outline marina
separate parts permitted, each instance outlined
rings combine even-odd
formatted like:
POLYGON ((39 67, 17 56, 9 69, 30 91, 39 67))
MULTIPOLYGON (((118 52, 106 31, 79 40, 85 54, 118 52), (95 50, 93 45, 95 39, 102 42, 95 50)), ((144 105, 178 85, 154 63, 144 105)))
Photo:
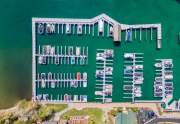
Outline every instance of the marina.
MULTIPOLYGON (((155 66, 157 75, 161 75, 154 78, 148 79, 147 66, 154 67, 150 62, 154 60, 151 56, 148 56, 143 52, 150 53, 146 48, 151 47, 151 51, 156 51, 162 48, 161 24, 135 24, 129 25, 120 23, 105 14, 102 14, 93 18, 89 19, 61 18, 32 18, 32 29, 33 49, 32 62, 33 70, 32 74, 33 84, 33 95, 32 99, 35 101, 48 101, 49 103, 74 102, 98 102, 102 103, 123 102, 130 102, 134 103, 139 102, 156 102, 163 103, 171 98, 172 99, 173 90, 172 75, 172 71, 158 70, 160 65, 156 63, 155 66), (148 84, 150 89, 152 89, 151 94, 147 96, 147 88, 148 84), (163 83, 166 79, 170 80, 168 83, 163 83), (165 75, 161 82, 162 74, 165 75), (94 42, 95 38, 98 42, 94 42), (67 39, 63 40, 65 36, 67 39), (149 61, 146 60, 150 57, 149 61), (151 41, 148 43, 145 41, 151 41)), ((153 76, 153 70, 148 74, 153 76)))

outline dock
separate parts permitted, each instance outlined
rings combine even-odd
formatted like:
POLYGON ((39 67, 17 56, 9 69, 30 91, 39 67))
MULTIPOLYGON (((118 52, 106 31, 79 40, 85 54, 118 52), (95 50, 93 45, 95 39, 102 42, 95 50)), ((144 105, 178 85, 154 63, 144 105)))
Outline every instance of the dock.
MULTIPOLYGON (((161 42, 162 39, 161 24, 139 24, 131 25, 119 23, 119 22, 113 19, 107 15, 106 14, 102 14, 90 19, 84 19, 66 18, 32 18, 32 22, 42 24, 49 24, 47 23, 53 24, 62 25, 62 35, 64 32, 64 25, 68 24, 69 25, 73 25, 74 28, 74 25, 81 25, 85 26, 85 33, 86 34, 87 27, 86 26, 89 25, 93 25, 93 34, 92 34, 94 37, 94 25, 97 24, 98 24, 98 26, 102 25, 100 22, 100 24, 97 22, 102 21, 104 26, 104 22, 108 23, 108 25, 111 25, 113 28, 113 41, 121 41, 121 31, 132 30, 140 29, 140 31, 143 29, 151 29, 151 41, 152 39, 152 29, 156 29, 157 31, 157 48, 160 49, 162 47, 161 42)), ((33 27, 32 25, 32 31, 35 32, 35 26, 33 27)), ((99 28, 98 36, 99 36, 99 32, 101 32, 99 28)), ((140 32, 140 39, 141 41, 141 34, 140 32)), ((104 37, 104 32, 102 34, 104 37)), ((89 30, 90 32, 90 27, 89 30)), ((109 27, 111 26, 107 26, 109 27)), ((59 32, 58 30, 57 32, 59 32)), ((109 29, 108 30, 109 32, 109 29)))

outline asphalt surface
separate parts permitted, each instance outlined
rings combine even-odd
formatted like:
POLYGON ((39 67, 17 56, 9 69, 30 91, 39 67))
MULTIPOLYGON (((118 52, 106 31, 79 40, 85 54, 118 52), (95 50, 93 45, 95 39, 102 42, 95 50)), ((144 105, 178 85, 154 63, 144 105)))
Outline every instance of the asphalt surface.
POLYGON ((180 118, 157 118, 153 120, 152 121, 147 123, 148 124, 157 124, 159 122, 173 122, 179 124, 180 124, 180 118))

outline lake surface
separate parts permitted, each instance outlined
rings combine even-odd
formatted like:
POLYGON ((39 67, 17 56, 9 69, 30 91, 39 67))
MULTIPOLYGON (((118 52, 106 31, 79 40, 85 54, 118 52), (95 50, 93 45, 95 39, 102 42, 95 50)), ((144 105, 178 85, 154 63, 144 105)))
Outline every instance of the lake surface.
MULTIPOLYGON (((31 53, 32 49, 31 26, 31 21, 32 17, 65 17, 86 18, 90 18, 100 14, 105 13, 112 17, 120 22, 129 24, 144 23, 162 23, 163 40, 162 41, 162 48, 160 51, 156 51, 155 48, 157 46, 151 47, 144 46, 143 48, 144 42, 140 48, 148 53, 145 57, 145 60, 148 61, 148 56, 153 59, 158 58, 173 58, 174 64, 174 79, 175 91, 174 95, 175 99, 179 99, 178 98, 180 87, 180 76, 177 75, 180 74, 180 45, 177 44, 177 36, 180 31, 180 3, 176 2, 176 0, 151 0, 147 1, 143 0, 99 0, 43 0, 35 1, 37 0, 26 1, 20 0, 12 1, 2 0, 0 6, 0 74, 0 108, 9 107, 13 105, 19 100, 24 98, 31 99, 31 53)), ((135 47, 136 43, 133 43, 129 49, 134 46, 135 47)), ((148 70, 147 68, 147 73, 154 70, 148 70)), ((125 50, 124 45, 121 49, 125 50)), ((148 87, 152 87, 150 83, 148 87)))

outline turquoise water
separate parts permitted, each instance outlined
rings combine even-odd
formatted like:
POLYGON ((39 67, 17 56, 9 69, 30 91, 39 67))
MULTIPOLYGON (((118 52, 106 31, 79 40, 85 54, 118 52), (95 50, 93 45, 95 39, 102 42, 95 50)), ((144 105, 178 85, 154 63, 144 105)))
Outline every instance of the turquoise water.
MULTIPOLYGON (((174 0, 151 0, 147 1, 141 0, 137 1, 133 0, 106 0, 108 1, 100 0, 73 0, 69 1, 65 0, 41 0, 37 1, 33 0, 29 1, 18 0, 14 1, 10 1, 2 0, 0 6, 0 51, 0 107, 7 107, 11 106, 16 103, 20 99, 24 98, 31 99, 31 46, 32 42, 31 35, 31 17, 64 17, 87 18, 93 17, 102 13, 106 13, 113 18, 123 23, 135 24, 138 23, 155 23, 162 22, 163 39, 162 44, 162 48, 159 52, 155 48, 155 42, 150 43, 150 42, 134 43, 126 45, 124 42, 120 48, 114 48, 120 50, 125 51, 131 50, 135 48, 146 53, 144 56, 144 60, 147 61, 152 60, 150 62, 145 63, 145 72, 150 74, 145 77, 148 82, 144 84, 144 87, 149 87, 152 91, 150 82, 148 79, 152 78, 153 68, 147 66, 154 64, 153 63, 153 59, 158 58, 174 58, 174 70, 175 98, 176 100, 178 98, 180 87, 179 83, 180 77, 178 74, 180 74, 180 64, 179 66, 180 58, 180 47, 177 43, 177 35, 180 31, 180 26, 179 22, 180 18, 180 5, 174 0)), ((147 99, 152 98, 147 91, 145 95, 147 99)), ((121 62, 121 58, 115 62, 121 62)), ((117 82, 117 86, 119 85, 117 82)))

